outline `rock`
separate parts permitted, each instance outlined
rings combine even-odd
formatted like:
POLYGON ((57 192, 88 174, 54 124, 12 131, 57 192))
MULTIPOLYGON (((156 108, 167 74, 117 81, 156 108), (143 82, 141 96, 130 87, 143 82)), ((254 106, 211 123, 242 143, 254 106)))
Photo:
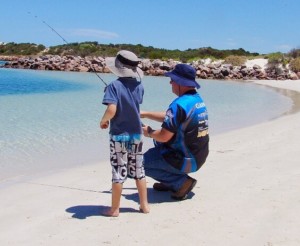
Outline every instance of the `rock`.
POLYGON ((143 59, 140 64, 141 65, 140 68, 145 71, 146 71, 152 68, 152 64, 150 60, 151 59, 143 59))
POLYGON ((212 64, 208 64, 207 67, 210 69, 216 69, 216 66, 215 65, 211 63, 212 64))
POLYGON ((102 70, 103 73, 110 73, 110 71, 108 67, 106 66, 104 66, 102 70))
POLYGON ((261 66, 255 64, 253 67, 254 70, 257 70, 261 69, 261 66))
POLYGON ((205 71, 203 71, 197 76, 203 79, 207 79, 208 77, 205 71))
POLYGON ((166 70, 167 71, 171 70, 171 66, 167 63, 168 62, 162 61, 159 66, 160 69, 162 70, 166 70))
POLYGON ((161 63, 161 60, 157 59, 156 59, 152 61, 152 66, 155 68, 159 67, 161 63))
POLYGON ((227 76, 230 74, 230 69, 226 68, 222 68, 221 71, 222 75, 226 77, 227 76))
POLYGON ((79 66, 78 68, 80 72, 88 72, 89 70, 89 68, 85 66, 79 66))
POLYGON ((221 73, 221 69, 213 69, 211 70, 214 76, 216 76, 220 74, 221 73))
POLYGON ((248 76, 249 71, 247 67, 241 66, 241 70, 240 71, 243 76, 248 76))
POLYGON ((208 74, 212 71, 211 70, 210 68, 203 65, 199 65, 198 67, 198 71, 199 70, 202 72, 206 72, 204 73, 208 74))
POLYGON ((298 80, 299 79, 296 73, 292 73, 289 75, 289 79, 294 80, 298 80))
POLYGON ((40 65, 39 64, 37 61, 36 63, 32 63, 30 66, 30 69, 38 69, 40 65))

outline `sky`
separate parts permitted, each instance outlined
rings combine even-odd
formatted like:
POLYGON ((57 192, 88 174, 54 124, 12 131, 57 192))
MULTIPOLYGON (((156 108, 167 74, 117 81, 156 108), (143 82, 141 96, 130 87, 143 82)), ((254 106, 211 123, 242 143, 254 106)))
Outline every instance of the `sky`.
POLYGON ((101 44, 140 44, 144 46, 151 46, 156 48, 185 50, 206 47, 210 47, 221 50, 242 48, 250 52, 257 52, 261 54, 267 54, 275 52, 288 53, 291 49, 300 48, 300 0, 294 0, 149 0, 9 0, 0 0, 0 11, 1 15, 0 28, 0 42, 30 43, 41 44, 48 46, 65 44, 64 38, 68 43, 90 41, 96 41, 101 44))

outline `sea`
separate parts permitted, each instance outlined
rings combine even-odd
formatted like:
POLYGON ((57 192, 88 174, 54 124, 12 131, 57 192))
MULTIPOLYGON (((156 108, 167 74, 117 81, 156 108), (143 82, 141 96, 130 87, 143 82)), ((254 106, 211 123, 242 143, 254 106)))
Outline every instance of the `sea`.
MULTIPOLYGON (((100 130, 99 121, 105 109, 102 103, 105 85, 94 73, 87 73, 29 70, 0 68, 0 184, 5 181, 57 170, 104 161, 109 165, 108 130, 100 130)), ((290 110, 293 104, 293 100, 271 88, 247 82, 207 80, 197 80, 202 87, 198 90, 208 107, 210 132, 212 136, 240 128, 271 120, 281 116, 290 110)), ((176 98, 171 89, 168 77, 162 77, 144 76, 143 83, 145 90, 144 100, 140 110, 165 111, 172 100, 176 98)), ((116 78, 113 74, 98 74, 107 84, 116 78)), ((149 124, 154 128, 160 128, 160 123, 147 120, 143 120, 145 124, 149 124)), ((145 139, 144 150, 151 147, 153 142, 149 139, 145 139)))

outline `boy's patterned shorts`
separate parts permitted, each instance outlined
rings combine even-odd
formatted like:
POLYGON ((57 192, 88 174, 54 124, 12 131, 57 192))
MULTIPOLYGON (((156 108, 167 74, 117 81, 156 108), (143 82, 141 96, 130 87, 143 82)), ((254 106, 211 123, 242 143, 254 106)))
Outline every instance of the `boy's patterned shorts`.
POLYGON ((143 156, 142 149, 143 143, 140 137, 127 136, 129 137, 124 139, 118 138, 118 135, 110 135, 110 160, 112 168, 112 183, 124 183, 128 176, 129 177, 135 179, 141 179, 145 177, 145 174, 143 162, 143 156))

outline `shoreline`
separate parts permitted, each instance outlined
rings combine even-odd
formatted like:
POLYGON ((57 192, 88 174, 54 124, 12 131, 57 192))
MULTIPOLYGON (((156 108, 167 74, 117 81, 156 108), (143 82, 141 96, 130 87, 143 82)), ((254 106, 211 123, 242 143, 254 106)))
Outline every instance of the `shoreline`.
MULTIPOLYGON (((300 244, 300 237, 298 231, 300 220, 297 215, 300 211, 299 186, 300 170, 299 166, 300 158, 298 148, 300 137, 299 125, 300 119, 300 112, 298 111, 266 122, 220 134, 211 137, 210 153, 207 161, 198 172, 190 175, 199 181, 187 201, 177 202, 171 200, 168 193, 155 192, 152 188, 154 181, 147 177, 148 196, 151 208, 150 214, 145 215, 138 212, 138 196, 133 180, 125 181, 121 203, 121 212, 119 218, 109 218, 100 216, 100 211, 110 205, 111 196, 110 191, 111 182, 109 161, 93 163, 78 167, 64 170, 22 182, 0 189, 1 202, 0 245, 85 245, 97 245, 101 244, 122 245, 127 241, 132 245, 152 245, 156 243, 177 245, 192 244, 221 246, 232 245, 284 245, 288 246, 300 244)), ((300 80, 295 81, 253 81, 258 84, 300 92, 300 80)))
POLYGON ((283 115, 287 115, 296 113, 300 111, 300 99, 299 95, 300 91, 300 80, 291 81, 289 80, 287 84, 287 81, 271 80, 262 80, 258 81, 249 81, 258 85, 264 86, 275 89, 277 92, 282 94, 292 99, 293 103, 292 107, 289 111, 284 113, 283 115))

